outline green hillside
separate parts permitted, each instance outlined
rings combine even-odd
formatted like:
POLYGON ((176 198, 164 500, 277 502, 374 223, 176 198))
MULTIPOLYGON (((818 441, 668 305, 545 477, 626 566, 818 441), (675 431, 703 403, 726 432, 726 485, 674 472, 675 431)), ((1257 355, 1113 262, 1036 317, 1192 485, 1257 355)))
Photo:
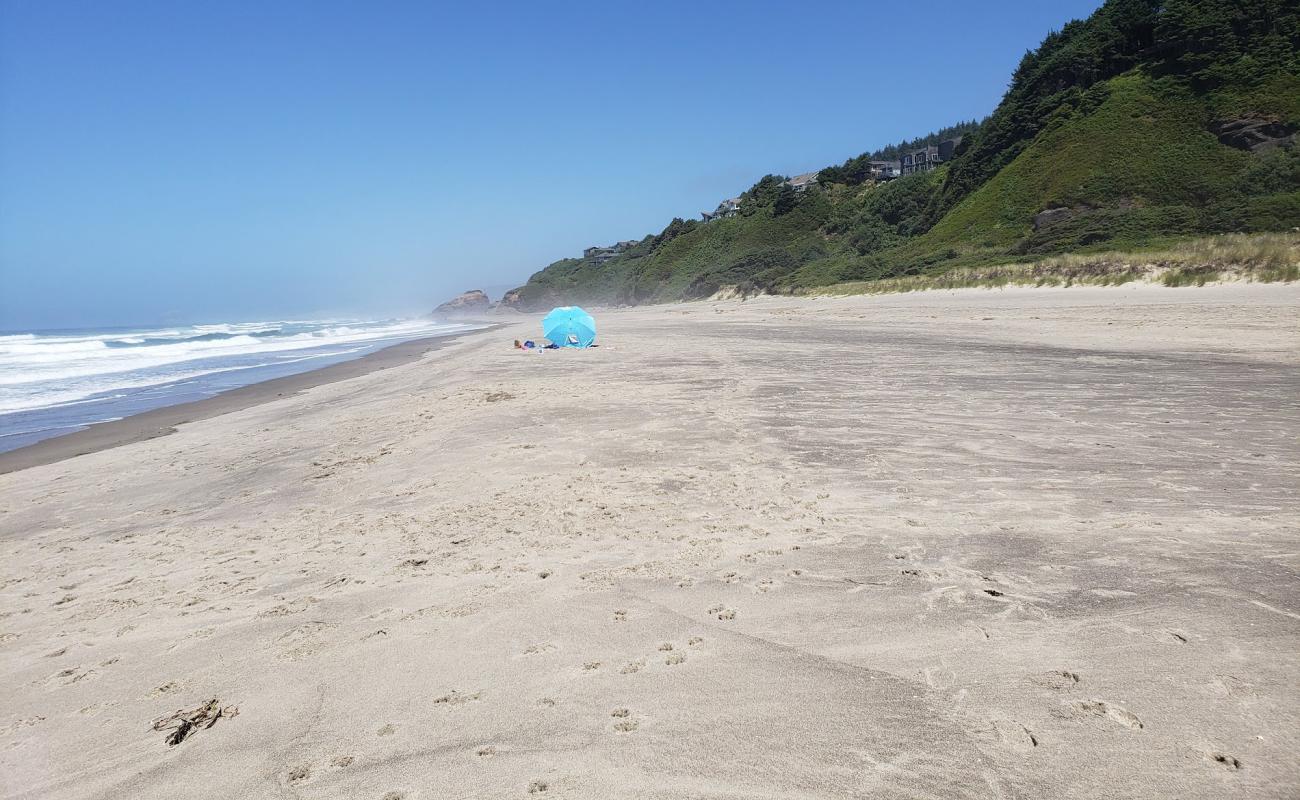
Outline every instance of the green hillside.
POLYGON ((818 185, 797 193, 778 176, 766 176, 743 194, 739 215, 707 222, 678 220, 606 263, 567 258, 537 273, 510 300, 524 308, 559 302, 641 303, 707 296, 728 285, 751 291, 782 291, 1012 262, 1051 254, 1154 247, 1197 234, 1287 230, 1300 224, 1300 60, 1300 7, 1287 0, 1110 0, 1087 20, 1071 22, 1023 59, 1003 100, 989 118, 905 143, 915 148, 958 133, 965 135, 951 160, 933 171, 876 183, 868 173, 869 160, 907 151, 897 147, 860 156, 821 171, 818 185))

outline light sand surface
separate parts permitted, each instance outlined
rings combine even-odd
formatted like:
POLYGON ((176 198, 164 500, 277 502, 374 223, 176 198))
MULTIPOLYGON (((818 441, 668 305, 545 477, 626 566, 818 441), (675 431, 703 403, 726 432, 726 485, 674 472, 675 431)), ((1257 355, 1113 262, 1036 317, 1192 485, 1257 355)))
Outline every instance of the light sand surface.
POLYGON ((176 434, 0 476, 0 779, 5 797, 92 798, 1294 798, 1300 791, 1300 408, 1300 286, 973 291, 856 298, 701 303, 600 313, 600 349, 529 354, 511 349, 510 340, 536 334, 537 318, 460 339, 420 360, 183 426, 176 434), (169 747, 153 720, 215 699, 239 711, 169 747))

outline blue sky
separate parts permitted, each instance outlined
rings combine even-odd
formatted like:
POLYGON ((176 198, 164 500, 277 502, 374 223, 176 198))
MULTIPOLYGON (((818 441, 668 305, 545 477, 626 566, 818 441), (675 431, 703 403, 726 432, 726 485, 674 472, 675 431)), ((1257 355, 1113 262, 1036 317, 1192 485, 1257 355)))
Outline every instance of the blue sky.
POLYGON ((1101 0, 938 0, 924 4, 779 2, 564 3, 310 2, 229 2, 0 0, 0 329, 421 312, 465 288, 518 286, 536 269, 588 246, 658 232, 673 216, 694 217, 769 172, 793 175, 993 110, 1022 54, 1069 19, 1087 16, 1101 0))

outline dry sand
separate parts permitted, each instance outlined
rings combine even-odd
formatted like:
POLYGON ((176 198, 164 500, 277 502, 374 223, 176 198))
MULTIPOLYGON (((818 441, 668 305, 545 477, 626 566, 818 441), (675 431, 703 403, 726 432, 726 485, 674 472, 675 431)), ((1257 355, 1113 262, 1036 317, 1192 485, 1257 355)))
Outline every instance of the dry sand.
POLYGON ((535 318, 459 339, 419 360, 181 426, 178 433, 0 476, 0 775, 4 796, 30 798, 615 798, 1289 798, 1300 792, 1300 448, 1300 286, 975 291, 861 298, 703 303, 603 313, 598 350, 518 353, 510 340, 534 333, 535 318), (174 747, 153 722, 212 701, 205 719, 174 747))

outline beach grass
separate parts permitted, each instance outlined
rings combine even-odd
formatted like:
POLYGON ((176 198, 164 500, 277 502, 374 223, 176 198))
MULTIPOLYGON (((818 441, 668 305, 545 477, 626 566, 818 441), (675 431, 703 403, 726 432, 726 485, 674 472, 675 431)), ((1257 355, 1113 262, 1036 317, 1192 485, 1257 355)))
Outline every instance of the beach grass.
POLYGON ((877 294, 967 288, 1000 288, 1010 286, 1115 286, 1139 280, 1171 287, 1201 286, 1222 281, 1289 282, 1300 280, 1300 233, 1230 234, 1187 239, 1159 249, 1059 255, 1030 262, 954 269, 941 273, 845 283, 803 290, 801 294, 833 295, 877 294))

